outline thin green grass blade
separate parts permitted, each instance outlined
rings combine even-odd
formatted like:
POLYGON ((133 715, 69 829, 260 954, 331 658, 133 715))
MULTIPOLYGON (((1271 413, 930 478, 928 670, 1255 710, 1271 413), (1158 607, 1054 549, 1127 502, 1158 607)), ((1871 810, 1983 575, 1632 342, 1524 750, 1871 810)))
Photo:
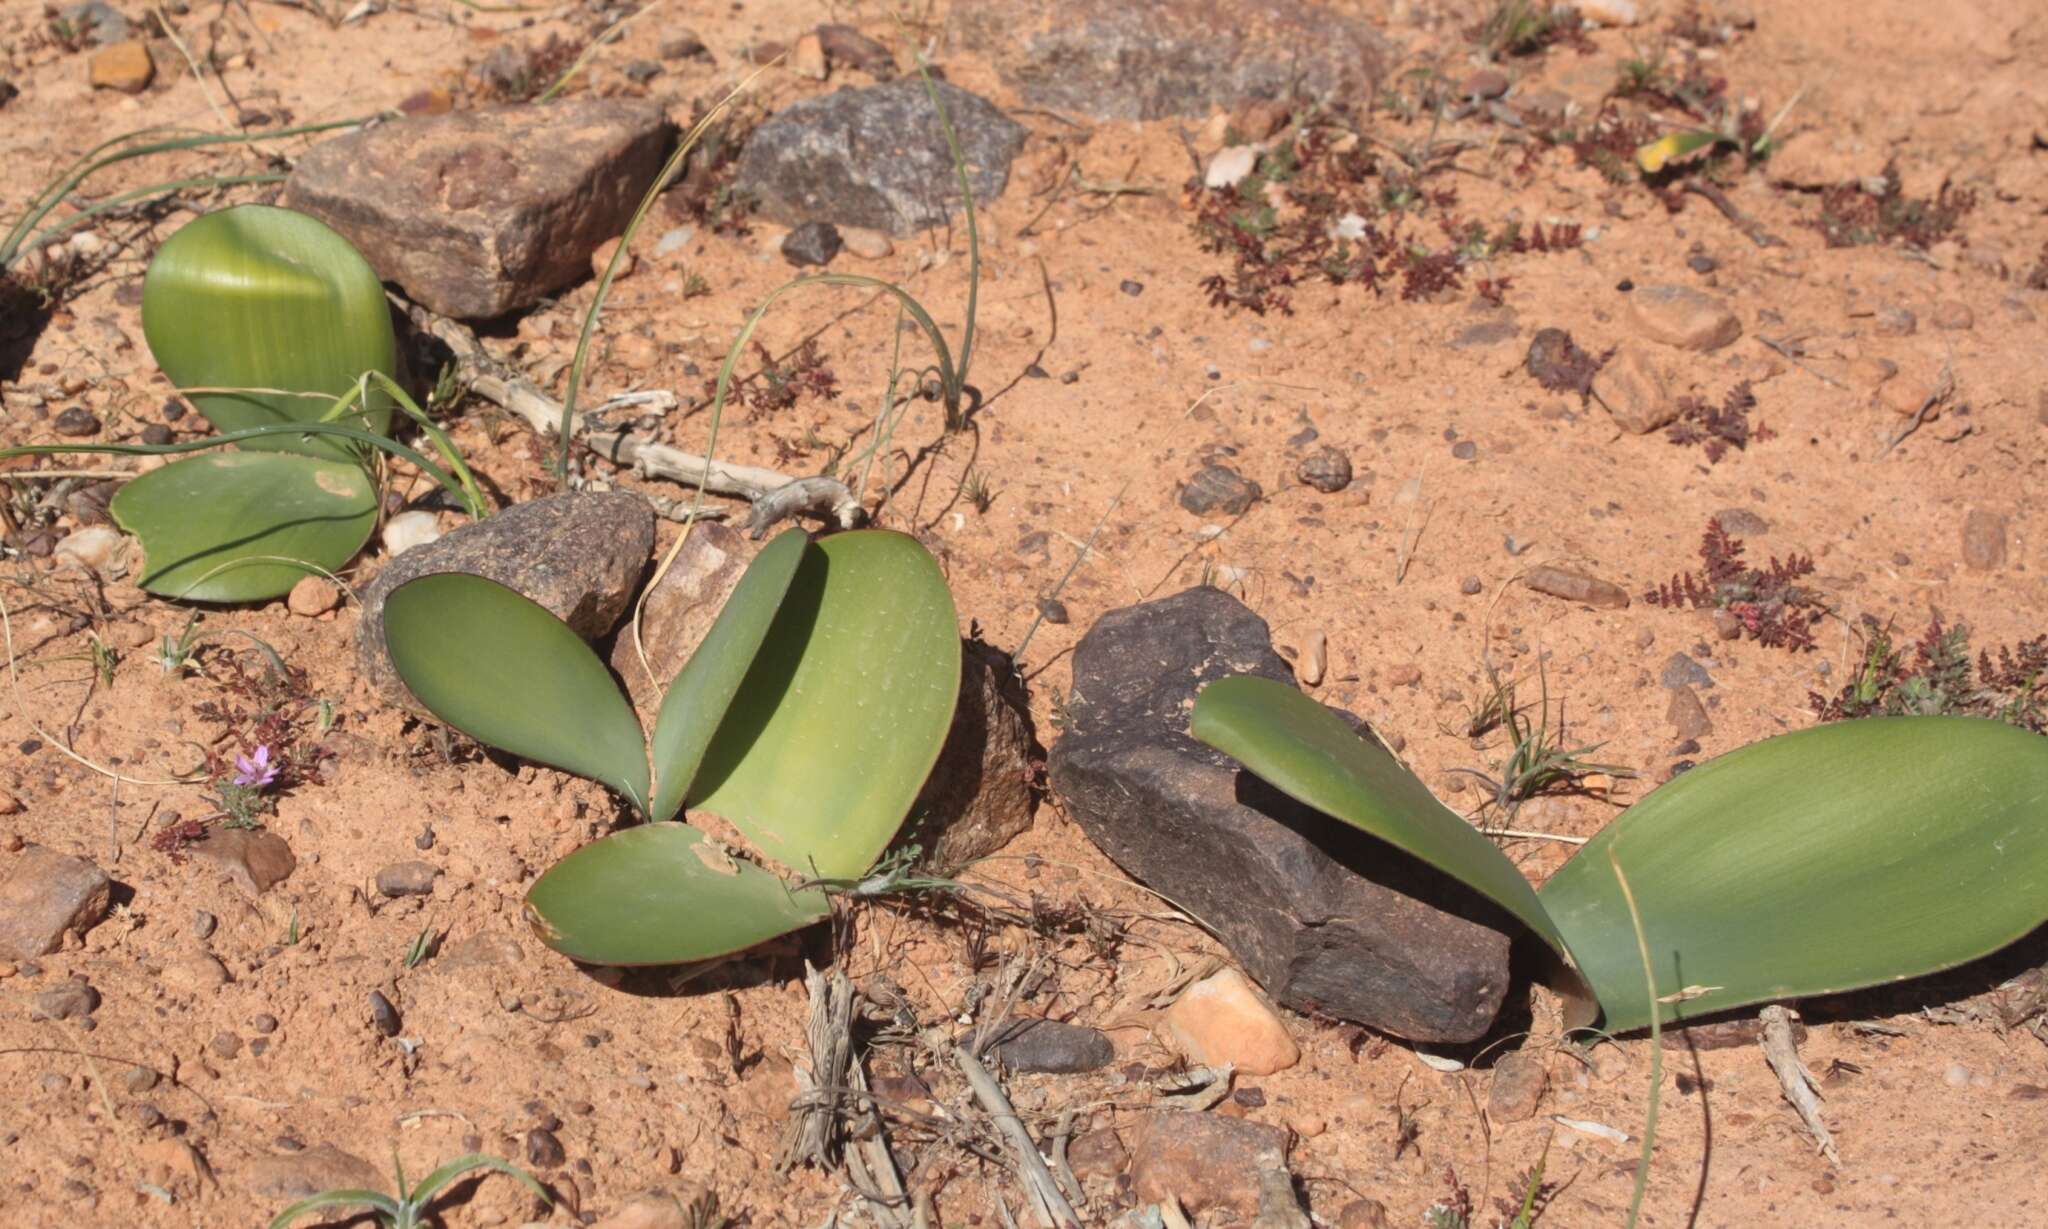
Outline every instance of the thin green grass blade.
MULTIPOLYGON (((206 215, 176 232, 159 250, 144 279, 143 325, 152 354, 177 388, 273 389, 343 398, 366 370, 397 376, 396 341, 381 283, 367 261, 340 235, 312 217, 272 206, 245 205, 206 215)), ((323 407, 314 398, 253 392, 193 392, 190 400, 222 431, 318 419, 323 407)), ((355 408, 352 424, 381 435, 388 431, 392 404, 379 387, 355 408)), ((259 446, 346 459, 352 451, 332 439, 280 435, 259 446)))
POLYGON ((1996 951, 2048 921, 2048 740, 2002 723, 1962 717, 1900 717, 1841 722, 1777 736, 1695 767, 1629 809, 1549 879, 1539 895, 1604 1006, 1608 1031, 1643 1029, 1650 1018, 1634 931, 1608 859, 1611 848, 1640 908, 1660 1000, 1702 988, 1660 1008, 1666 1022, 1758 1003, 1856 989, 1946 969, 1996 951))
POLYGON ((648 817, 657 821, 674 818, 719 726, 755 660, 808 547, 808 537, 801 529, 790 529, 777 536, 755 557, 698 647, 668 687, 658 714, 652 739, 652 759, 656 788, 648 817))
POLYGON ((386 598, 383 615, 386 641, 394 666, 408 688, 439 719, 485 744, 597 780, 621 794, 644 814, 650 787, 646 747, 639 723, 607 669, 588 645, 552 613, 510 588, 471 574, 449 573, 421 577, 396 587, 386 598))
POLYGON ((346 566, 374 531, 378 512, 377 491, 367 472, 351 462, 285 453, 242 452, 188 458, 147 473, 123 485, 110 501, 109 512, 120 526, 140 539, 147 563, 139 583, 147 591, 175 599, 210 602, 258 601, 282 595, 307 574, 304 568, 276 560, 299 560, 331 572, 346 566))
POLYGON ((696 829, 679 823, 655 823, 625 829, 584 847, 550 868, 534 885, 526 899, 526 916, 535 933, 552 949, 586 964, 643 966, 693 962, 735 953, 824 918, 830 912, 826 896, 816 889, 796 890, 762 869, 730 858, 696 829))
POLYGON ((1194 737, 1234 758, 1284 794, 1358 828, 1443 871, 1492 900, 1528 926, 1569 963, 1572 953, 1523 874, 1479 830, 1441 804, 1425 785, 1382 748, 1362 738, 1330 710, 1290 685, 1254 676, 1233 676, 1210 683, 1197 698, 1189 728, 1194 737))
POLYGON ((835 535, 808 548, 754 663, 713 740, 689 793, 690 805, 724 816, 773 859, 802 874, 832 879, 866 871, 894 836, 929 774, 950 727, 959 688, 961 657, 953 598, 934 559, 913 537, 889 531, 868 530, 835 535))

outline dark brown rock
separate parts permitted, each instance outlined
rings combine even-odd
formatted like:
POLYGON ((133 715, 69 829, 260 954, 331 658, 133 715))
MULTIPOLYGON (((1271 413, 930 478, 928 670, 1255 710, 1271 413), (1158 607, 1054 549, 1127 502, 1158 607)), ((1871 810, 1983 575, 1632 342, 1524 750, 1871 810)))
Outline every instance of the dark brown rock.
MULTIPOLYGON (((905 235, 945 222, 960 198, 953 158, 922 79, 905 78, 874 86, 845 88, 786 106, 752 132, 741 155, 735 182, 737 189, 752 195, 767 218, 792 225, 816 221, 905 235)), ((1028 131, 987 100, 943 81, 935 84, 958 139, 976 203, 993 200, 1006 186, 1010 162, 1021 148, 1028 131)))
POLYGON ((924 861, 940 868, 955 868, 995 852, 1031 826, 1036 799, 1032 786, 1032 765, 1045 754, 1036 739, 1022 682, 1008 656, 980 640, 962 640, 962 681, 954 718, 938 761, 910 813, 924 816, 902 839, 922 845, 924 861))
POLYGON ((1069 1074, 1099 1070, 1115 1060, 1114 1047, 1105 1033, 1091 1027, 1038 1018, 1024 1018, 1008 1021, 993 1037, 993 1052, 1007 1069, 1015 1072, 1069 1074))
POLYGON ((73 977, 37 994, 31 1011, 34 1018, 52 1020, 82 1019, 90 1016, 102 1001, 99 994, 84 978, 73 977))
POLYGON ((436 878, 442 873, 439 867, 422 861, 412 860, 385 866, 376 872, 375 881, 379 893, 388 898, 431 895, 436 878))
POLYGON ((357 663, 367 681, 390 703, 417 711, 421 708, 398 677, 385 647, 382 615, 384 599, 397 585, 421 576, 453 572, 476 574, 509 586, 556 615, 587 640, 609 633, 628 609, 654 547, 654 514, 644 499, 628 492, 569 492, 522 503, 412 549, 390 562, 363 592, 356 636, 357 663))
MULTIPOLYGON (((259 1157, 248 1164, 244 1176, 249 1190, 264 1201, 279 1203, 293 1201, 331 1190, 356 1190, 383 1191, 388 1179, 366 1160, 325 1143, 287 1155, 259 1157)), ((324 1214, 331 1216, 343 1215, 346 1210, 334 1207, 324 1214)))
POLYGON ((322 219, 355 244, 383 278, 400 284, 411 298, 444 315, 487 319, 528 305, 589 275, 591 252, 618 235, 658 172, 675 135, 661 108, 653 104, 619 99, 585 99, 498 107, 400 119, 323 142, 301 156, 285 189, 285 204, 322 219))
POLYGON ((289 845, 283 838, 272 832, 215 827, 209 830, 206 839, 188 847, 187 852, 199 861, 210 864, 252 896, 260 895, 289 876, 296 868, 296 859, 289 845))
POLYGON ((1164 1111, 1150 1114, 1140 1129, 1130 1169, 1133 1192, 1141 1204, 1160 1203, 1175 1197, 1191 1217, 1212 1211, 1227 1211, 1245 1219, 1256 1216, 1260 1209, 1261 1174, 1286 1171, 1287 1133, 1280 1127, 1207 1113, 1164 1111))
POLYGON ((1029 0, 959 0, 952 9, 949 30, 963 48, 987 55, 1005 81, 1033 105, 1082 112, 1100 119, 1145 120, 1206 113, 1211 107, 1235 108, 1247 98, 1364 96, 1383 78, 1393 49, 1364 19, 1306 0, 1068 0, 1053 6, 1029 0))
POLYGON ((1350 485, 1354 475, 1353 467, 1348 457, 1339 449, 1326 445, 1303 459, 1297 469, 1297 477, 1303 483, 1323 493, 1332 494, 1340 492, 1350 485))
POLYGON ((887 46, 848 25, 836 23, 818 25, 815 32, 829 64, 834 67, 849 66, 865 72, 879 80, 893 79, 897 72, 896 60, 887 46))
POLYGON ((39 845, 29 845, 8 859, 4 880, 0 880, 0 959, 22 961, 52 953, 62 945, 66 932, 82 936, 107 915, 111 900, 111 879, 89 860, 62 854, 39 845))
POLYGON ((1713 723, 1699 697, 1690 686, 1681 685, 1670 688, 1666 718, 1673 728, 1675 738, 1679 740, 1697 739, 1713 732, 1713 723))
POLYGON ((1525 585, 1532 590, 1563 599, 1605 609, 1624 609, 1630 605, 1629 593, 1618 584, 1574 570, 1548 565, 1540 565, 1529 570, 1523 578, 1525 585))
POLYGON ((1178 501, 1183 508, 1198 515, 1216 513, 1227 516, 1237 516, 1248 510, 1263 494, 1260 485, 1226 466, 1211 464, 1196 472, 1182 487, 1178 501))
POLYGON ((1076 648, 1066 730, 1051 751, 1051 783, 1088 836, 1125 870, 1183 905, 1221 935, 1246 971, 1283 1005, 1368 1024, 1414 1040, 1470 1041, 1490 1026, 1506 990, 1510 922, 1492 905, 1430 868, 1335 820, 1295 803, 1187 733, 1188 712, 1199 689, 1214 679, 1243 672, 1291 683, 1289 668, 1273 649, 1265 621, 1220 590, 1200 588, 1105 615, 1076 648))

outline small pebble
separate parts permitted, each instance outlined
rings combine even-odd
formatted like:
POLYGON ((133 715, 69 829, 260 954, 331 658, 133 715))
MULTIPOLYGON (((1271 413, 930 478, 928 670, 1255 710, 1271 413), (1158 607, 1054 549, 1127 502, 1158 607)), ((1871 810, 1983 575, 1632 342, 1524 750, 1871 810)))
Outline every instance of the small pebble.
POLYGON ((262 1035, 268 1035, 274 1033, 280 1025, 275 1016, 267 1013, 257 1015, 252 1019, 251 1026, 254 1031, 262 1035))
POLYGON ((790 232, 781 245, 781 253, 790 264, 799 267, 811 267, 828 265, 844 246, 839 230, 830 222, 812 221, 803 224, 790 232))
POLYGON ((1145 289, 1144 284, 1134 280, 1126 279, 1120 282, 1119 288, 1122 293, 1130 297, 1139 297, 1145 289))
POLYGON ((1477 445, 1471 441, 1461 441, 1453 445, 1451 452, 1454 458, 1461 460, 1471 460, 1477 457, 1477 445))
POLYGON ((566 1162, 566 1155, 562 1145, 556 1136, 550 1130, 537 1127, 527 1133, 525 1141, 526 1158, 530 1166, 541 1169, 558 1169, 566 1162))
POLYGON ((1045 598, 1038 603, 1038 608, 1047 623, 1058 626, 1067 625, 1070 620, 1070 614, 1063 602, 1056 598, 1045 598))
POLYGON ((72 407, 59 414, 53 422, 53 428, 58 434, 70 437, 80 437, 94 435, 102 429, 103 423, 97 416, 82 407, 72 407))
POLYGON ((1461 593, 1468 596, 1477 595, 1483 591, 1483 584, 1478 576, 1467 576, 1461 581, 1460 588, 1461 593))
POLYGON ((1354 477, 1352 465, 1347 455, 1335 447, 1326 445, 1303 459, 1297 469, 1297 478, 1304 484, 1326 494, 1334 494, 1342 491, 1350 485, 1354 477))
POLYGON ((380 894, 392 898, 404 896, 423 896, 432 894, 434 881, 441 873, 440 868, 428 863, 415 860, 388 865, 376 872, 375 881, 380 894))
POLYGON ((401 1028, 400 1016, 396 1009, 381 991, 373 990, 368 993, 368 1001, 374 1026, 384 1037, 395 1037, 401 1028))
POLYGON ((215 933, 218 923, 217 918, 209 912, 203 911, 197 911, 194 916, 192 930, 196 938, 203 940, 209 938, 215 933))

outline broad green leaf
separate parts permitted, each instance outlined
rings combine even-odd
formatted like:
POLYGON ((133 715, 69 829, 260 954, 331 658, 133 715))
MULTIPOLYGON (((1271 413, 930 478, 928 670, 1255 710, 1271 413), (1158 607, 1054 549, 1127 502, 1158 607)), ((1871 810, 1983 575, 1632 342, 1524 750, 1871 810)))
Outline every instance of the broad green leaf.
POLYGON ((1722 139, 1715 131, 1702 129, 1689 129, 1676 131, 1638 147, 1635 157, 1639 167, 1645 175, 1653 175, 1663 170, 1670 161, 1715 144, 1722 139))
POLYGON ((416 1208, 422 1208, 431 1203, 444 1187, 474 1170, 483 1169, 508 1175, 518 1180, 545 1204, 552 1204, 552 1198, 546 1189, 528 1172, 502 1159, 482 1154, 470 1153, 447 1162, 430 1173, 415 1188, 403 1193, 416 1208))
POLYGON ((588 645, 551 612, 504 585, 471 574, 449 573, 421 577, 398 586, 386 598, 383 611, 385 639, 395 668, 413 694, 438 718, 485 744, 600 781, 645 812, 649 781, 645 740, 637 720, 611 674, 588 645))
POLYGON ((720 723, 757 655, 809 544, 805 532, 792 528, 777 536, 751 563, 700 644, 671 683, 661 705, 652 737, 655 794, 648 817, 654 820, 673 819, 720 723))
POLYGON ((376 527, 378 495, 368 473, 355 463, 289 453, 214 453, 177 461, 127 482, 110 500, 109 510, 118 525, 140 538, 146 559, 140 586, 164 597, 207 602, 244 602, 279 597, 308 574, 308 569, 277 560, 297 560, 333 572, 350 562, 376 527))
MULTIPOLYGON (((317 419, 369 369, 397 378, 397 346, 381 283, 369 264, 343 237, 313 217, 273 206, 244 205, 205 215, 184 226, 162 245, 145 276, 142 312, 145 335, 153 356, 177 388, 256 388, 322 394, 328 399, 261 393, 191 393, 193 404, 221 431, 317 419)), ((349 446, 332 437, 281 436, 243 447, 343 458, 352 455, 349 446)), ((376 389, 341 421, 382 434, 388 430, 392 402, 376 389)))
POLYGON ((1242 675, 1220 679, 1206 686, 1197 698, 1189 728, 1194 737, 1236 759, 1262 779, 1289 796, 1364 831, 1445 872, 1489 898, 1532 929, 1570 963, 1569 949, 1523 874, 1476 828, 1440 803, 1421 782, 1384 749, 1358 736, 1339 716, 1293 687, 1271 679, 1242 675))
POLYGON ((1649 1013, 1640 952, 1607 855, 1611 846, 1638 903, 1661 999, 1698 987, 1706 990, 1662 1007, 1665 1020, 1700 1016, 1749 1004, 1849 990, 1942 970, 1996 951, 2048 920, 2048 740, 2002 723, 1959 717, 1900 717, 1841 722, 1777 736, 1695 767, 1631 807, 1549 879, 1539 895, 1604 1006, 1607 1028, 1617 1032, 1648 1026, 1649 1013))
POLYGON ((915 539, 891 531, 867 530, 836 535, 808 547, 763 645, 713 739, 687 797, 690 805, 721 815, 776 861, 802 874, 838 878, 865 872, 895 835, 936 761, 950 726, 959 688, 961 656, 952 596, 935 561, 915 539))
POLYGON ((826 917, 830 909, 824 894, 816 889, 794 890, 765 870, 729 857, 695 828, 675 823, 653 823, 625 829, 579 849, 546 872, 527 893, 526 916, 534 931, 549 948, 589 964, 636 966, 693 962, 738 952, 826 917))

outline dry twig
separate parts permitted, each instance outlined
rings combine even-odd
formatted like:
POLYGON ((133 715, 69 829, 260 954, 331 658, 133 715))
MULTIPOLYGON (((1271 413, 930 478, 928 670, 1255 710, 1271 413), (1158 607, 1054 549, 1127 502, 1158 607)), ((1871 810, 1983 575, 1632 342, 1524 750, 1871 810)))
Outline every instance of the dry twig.
POLYGON ((1833 1164, 1841 1164, 1839 1153, 1821 1114, 1817 1081, 1798 1054, 1792 1030, 1790 1011, 1782 1005, 1774 1004, 1763 1008, 1760 1015, 1763 1025, 1762 1043, 1766 1059, 1779 1079, 1784 1095, 1793 1105, 1824 1156, 1833 1164))

